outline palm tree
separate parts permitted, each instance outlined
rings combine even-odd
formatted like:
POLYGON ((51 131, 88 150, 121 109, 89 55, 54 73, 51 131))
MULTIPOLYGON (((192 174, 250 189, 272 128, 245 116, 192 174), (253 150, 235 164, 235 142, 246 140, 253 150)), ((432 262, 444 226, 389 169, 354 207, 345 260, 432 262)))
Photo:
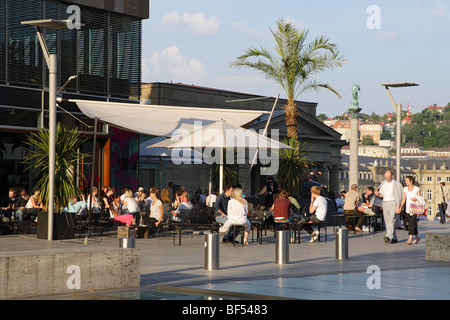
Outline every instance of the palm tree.
POLYGON ((305 142, 301 142, 298 138, 284 138, 282 142, 294 148, 292 149, 280 149, 280 162, 277 177, 279 183, 282 188, 289 191, 294 195, 300 194, 302 186, 309 171, 307 166, 315 165, 316 163, 308 159, 307 154, 309 150, 308 150, 305 142))
MULTIPOLYGON (((86 136, 81 135, 77 128, 69 130, 59 123, 56 128, 55 161, 55 211, 59 213, 61 209, 65 207, 74 196, 80 196, 83 192, 76 185, 73 169, 79 163, 79 159, 88 155, 77 153, 78 148, 87 140, 86 136)), ((49 194, 49 134, 47 130, 42 129, 36 133, 32 133, 24 143, 29 146, 27 153, 23 161, 26 165, 25 171, 31 169, 36 173, 41 177, 36 185, 41 191, 40 195, 42 201, 48 208, 49 194)))
POLYGON ((236 68, 247 67, 259 70, 264 73, 267 78, 274 80, 281 85, 287 95, 288 101, 284 107, 288 138, 297 137, 297 124, 298 110, 295 101, 300 94, 312 90, 317 91, 322 88, 328 89, 340 98, 339 93, 328 84, 322 83, 312 78, 322 71, 336 67, 340 67, 345 60, 341 57, 340 53, 335 44, 330 42, 328 38, 323 36, 317 37, 310 43, 305 42, 310 30, 298 30, 290 23, 281 19, 277 21, 277 29, 274 31, 270 29, 273 36, 276 42, 275 50, 278 55, 273 55, 270 51, 264 48, 250 48, 234 62, 230 65, 236 68))

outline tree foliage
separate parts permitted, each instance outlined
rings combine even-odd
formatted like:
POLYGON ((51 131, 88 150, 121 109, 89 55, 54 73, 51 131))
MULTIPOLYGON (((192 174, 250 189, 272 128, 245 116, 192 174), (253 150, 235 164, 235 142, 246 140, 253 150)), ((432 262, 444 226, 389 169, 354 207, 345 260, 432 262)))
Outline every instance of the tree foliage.
MULTIPOLYGON (((55 192, 54 196, 55 204, 55 209, 58 213, 61 208, 65 207, 74 196, 80 196, 83 191, 76 186, 74 169, 82 157, 87 157, 87 155, 78 153, 78 149, 88 138, 80 134, 76 128, 69 130, 58 122, 56 130, 55 157, 55 192)), ((26 149, 26 155, 23 162, 26 164, 25 170, 32 169, 33 172, 40 177, 36 187, 40 189, 40 197, 44 204, 48 207, 49 199, 49 132, 42 129, 36 133, 32 133, 24 143, 29 146, 26 149)))
POLYGON ((327 89, 340 97, 337 91, 327 83, 323 83, 314 78, 321 72, 337 67, 341 67, 344 60, 337 48, 336 44, 332 43, 327 37, 323 36, 316 37, 311 43, 306 42, 308 36, 309 30, 301 29, 296 29, 293 24, 280 19, 275 30, 270 29, 276 44, 274 48, 276 54, 265 48, 249 48, 231 64, 232 67, 239 68, 245 67, 261 71, 267 78, 273 80, 283 88, 287 96, 288 101, 284 108, 288 137, 297 137, 297 119, 298 113, 295 101, 300 94, 313 90, 327 89))
POLYGON ((308 166, 316 164, 307 157, 308 150, 306 147, 306 143, 302 142, 297 138, 284 138, 281 142, 295 149, 280 149, 280 161, 277 179, 280 186, 294 195, 300 194, 301 188, 309 171, 308 166))
POLYGON ((434 110, 425 109, 420 113, 416 113, 411 116, 412 122, 403 126, 402 132, 406 137, 406 143, 410 142, 414 142, 426 149, 436 147, 440 148, 449 146, 450 136, 450 122, 444 121, 447 116, 448 111, 444 114, 434 110))

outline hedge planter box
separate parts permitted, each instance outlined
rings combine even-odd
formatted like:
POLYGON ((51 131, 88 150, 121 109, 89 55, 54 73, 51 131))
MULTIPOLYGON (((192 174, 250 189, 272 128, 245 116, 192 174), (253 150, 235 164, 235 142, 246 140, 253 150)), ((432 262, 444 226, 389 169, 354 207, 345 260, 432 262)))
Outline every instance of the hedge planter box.
MULTIPOLYGON (((65 213, 55 213, 54 215, 53 236, 53 240, 72 239, 74 238, 74 229, 69 227, 67 222, 66 215, 72 213, 63 212, 65 213)), ((36 237, 40 239, 48 239, 48 216, 47 212, 38 212, 37 228, 36 237)))

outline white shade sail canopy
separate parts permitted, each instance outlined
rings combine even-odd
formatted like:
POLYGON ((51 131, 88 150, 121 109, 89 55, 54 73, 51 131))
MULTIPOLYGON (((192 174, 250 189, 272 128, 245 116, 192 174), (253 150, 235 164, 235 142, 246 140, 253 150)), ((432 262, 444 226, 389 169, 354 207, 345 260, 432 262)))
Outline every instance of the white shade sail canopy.
MULTIPOLYGON (((195 125, 193 130, 183 132, 170 138, 154 144, 150 144, 147 148, 160 148, 188 150, 193 149, 200 153, 202 148, 209 149, 219 149, 219 157, 214 156, 209 152, 204 152, 204 159, 206 163, 217 163, 220 165, 219 178, 219 190, 223 190, 223 165, 225 161, 224 156, 224 150, 245 149, 252 149, 256 152, 262 149, 293 149, 293 148, 276 140, 257 133, 255 130, 249 130, 231 125, 223 120, 221 120, 205 126, 195 125)), ((229 159, 229 155, 227 155, 227 164, 229 159)), ((274 156, 270 156, 269 160, 274 156)), ((176 160, 179 161, 182 157, 176 160)), ((172 153, 172 160, 174 155, 172 153)))
POLYGON ((70 99, 69 101, 77 104, 78 108, 87 116, 91 118, 97 118, 103 122, 126 130, 143 134, 169 137, 177 129, 193 130, 195 123, 201 121, 203 126, 217 121, 222 119, 232 125, 239 127, 251 122, 263 114, 269 112, 263 111, 242 110, 230 109, 202 108, 179 106, 151 105, 96 101, 84 100, 76 100, 70 99))
POLYGON ((181 134, 172 136, 173 137, 147 146, 147 148, 166 148, 170 149, 177 148, 191 148, 195 149, 208 147, 213 148, 234 148, 257 149, 293 149, 293 148, 274 139, 269 138, 258 133, 254 130, 250 130, 235 126, 224 120, 222 120, 203 126, 194 125, 194 130, 182 132, 181 134))
MULTIPOLYGON (((147 148, 147 146, 151 145, 167 140, 165 137, 159 136, 146 141, 140 142, 139 153, 140 157, 149 158, 160 158, 166 161, 171 160, 172 154, 172 150, 167 148, 147 148)), ((203 163, 202 153, 198 152, 194 150, 189 150, 189 156, 191 160, 195 163, 203 163)))

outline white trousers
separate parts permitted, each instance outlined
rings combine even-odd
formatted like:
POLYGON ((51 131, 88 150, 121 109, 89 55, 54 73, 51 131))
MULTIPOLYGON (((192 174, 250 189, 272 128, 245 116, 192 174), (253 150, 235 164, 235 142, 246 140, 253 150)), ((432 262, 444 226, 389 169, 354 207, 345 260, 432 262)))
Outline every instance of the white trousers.
POLYGON ((397 239, 396 232, 395 233, 396 212, 396 202, 394 201, 383 201, 383 216, 385 221, 386 229, 386 237, 390 239, 390 240, 397 239))

